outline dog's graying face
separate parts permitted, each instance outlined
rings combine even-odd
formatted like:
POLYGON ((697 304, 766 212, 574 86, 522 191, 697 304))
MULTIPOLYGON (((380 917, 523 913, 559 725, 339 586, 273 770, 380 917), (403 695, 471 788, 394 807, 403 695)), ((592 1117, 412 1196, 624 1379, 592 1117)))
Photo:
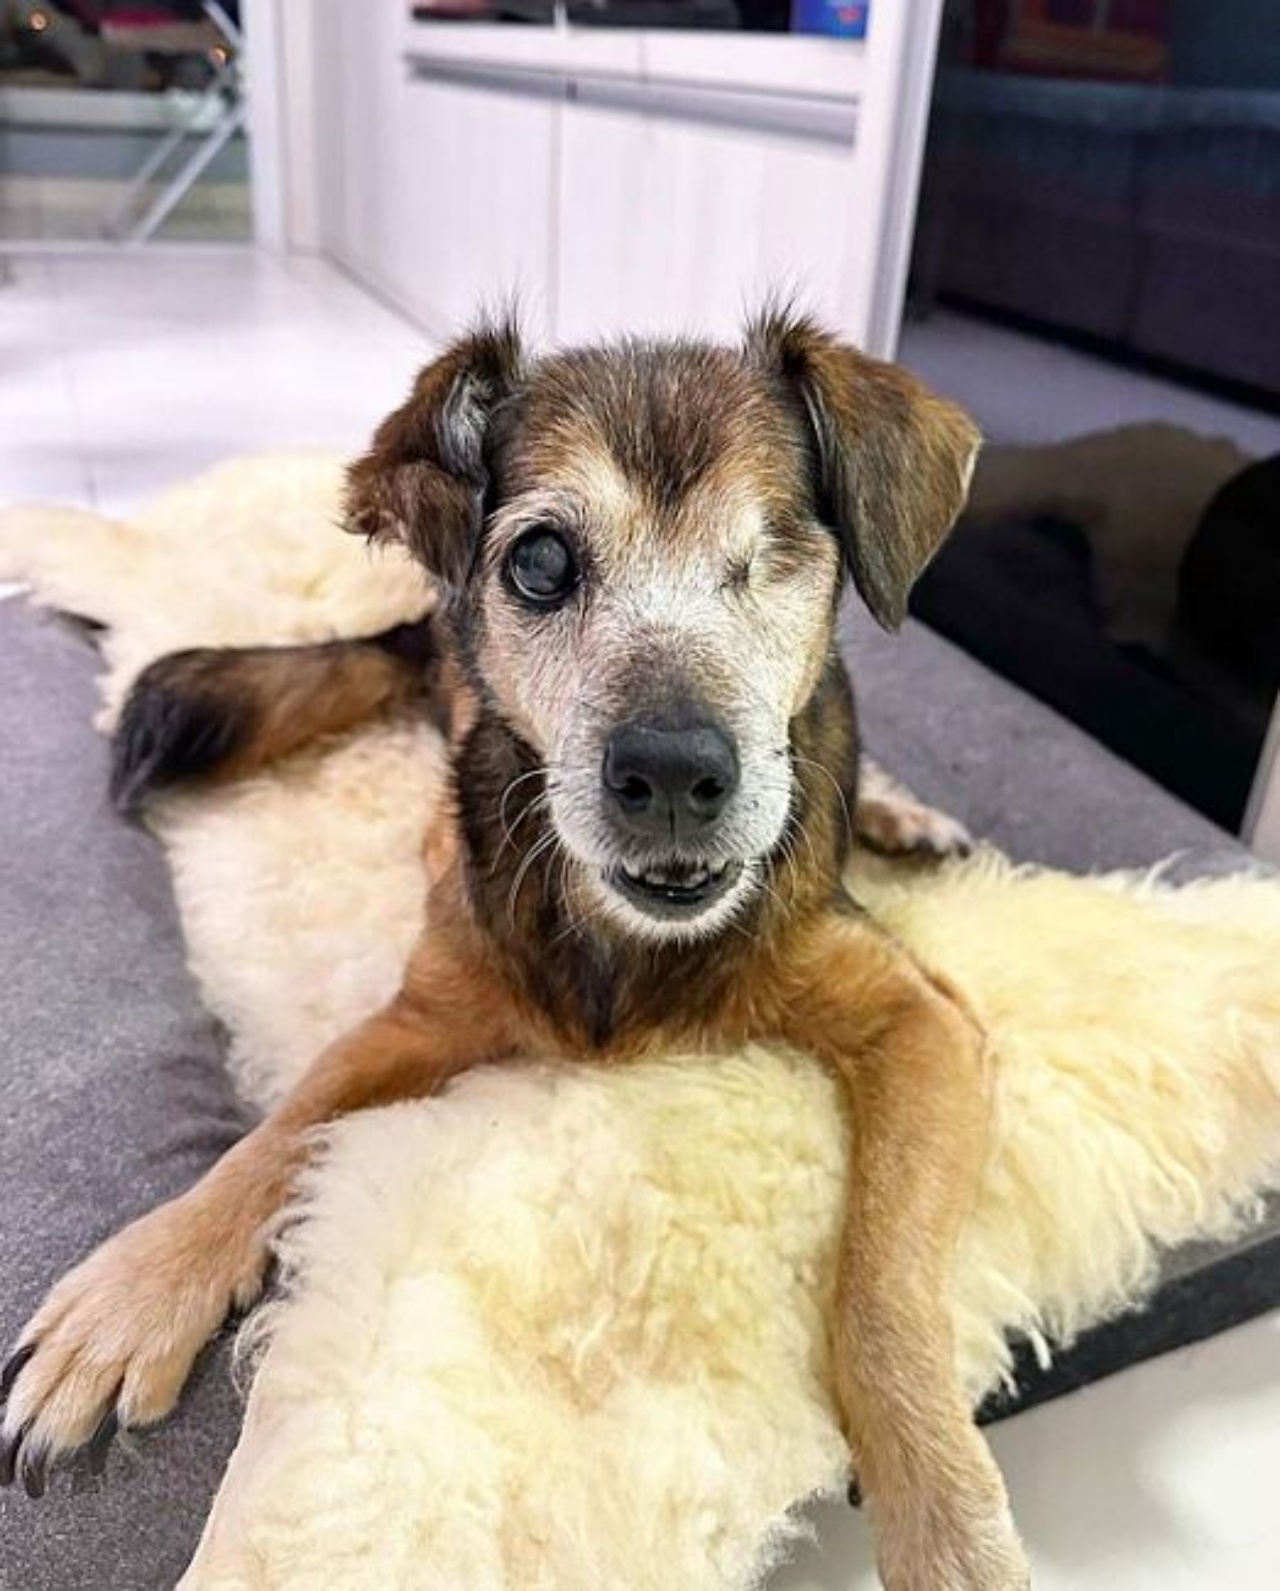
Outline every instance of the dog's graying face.
POLYGON ((723 350, 641 347, 563 355, 533 371, 521 398, 495 420, 490 458, 491 508, 471 593, 473 649, 478 668, 513 724, 546 761, 552 821, 565 847, 585 868, 592 899, 633 929, 668 933, 712 929, 751 892, 759 866, 780 842, 793 796, 788 727, 813 690, 827 654, 839 582, 839 549, 811 511, 808 447, 799 422, 735 356, 723 350))
POLYGON ((792 726, 811 698, 828 661, 844 566, 881 623, 899 623, 910 586, 960 511, 978 439, 964 415, 899 369, 869 359, 801 320, 772 315, 752 326, 741 350, 686 343, 628 343, 525 361, 511 329, 484 331, 456 346, 422 374, 408 403, 380 427, 370 453, 351 470, 348 506, 353 529, 405 540, 440 584, 482 692, 544 764, 550 821, 582 898, 630 931, 650 937, 701 935, 717 930, 762 886, 769 861, 785 842, 797 781, 792 726))

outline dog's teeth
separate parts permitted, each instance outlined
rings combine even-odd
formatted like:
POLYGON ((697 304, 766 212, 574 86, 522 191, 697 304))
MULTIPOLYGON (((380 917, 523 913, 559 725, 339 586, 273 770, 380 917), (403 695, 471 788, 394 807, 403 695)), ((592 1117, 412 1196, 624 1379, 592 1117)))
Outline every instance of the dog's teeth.
POLYGON ((633 883, 641 883, 653 889, 676 889, 693 891, 704 888, 708 883, 720 879, 726 872, 728 864, 722 863, 716 866, 705 864, 695 866, 679 863, 660 865, 641 866, 631 863, 622 863, 621 873, 633 883))

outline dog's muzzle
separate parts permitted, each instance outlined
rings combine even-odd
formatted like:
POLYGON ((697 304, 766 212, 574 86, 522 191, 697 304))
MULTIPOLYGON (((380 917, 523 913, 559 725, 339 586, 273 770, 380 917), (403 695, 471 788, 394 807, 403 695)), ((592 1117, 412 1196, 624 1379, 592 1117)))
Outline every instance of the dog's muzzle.
POLYGON ((688 716, 678 720, 649 718, 633 720, 613 731, 606 744, 601 771, 604 806, 625 859, 606 874, 611 888, 647 916, 672 922, 696 918, 729 891, 741 875, 742 864, 716 857, 714 843, 717 829, 740 783, 738 752, 730 736, 708 717, 688 716))

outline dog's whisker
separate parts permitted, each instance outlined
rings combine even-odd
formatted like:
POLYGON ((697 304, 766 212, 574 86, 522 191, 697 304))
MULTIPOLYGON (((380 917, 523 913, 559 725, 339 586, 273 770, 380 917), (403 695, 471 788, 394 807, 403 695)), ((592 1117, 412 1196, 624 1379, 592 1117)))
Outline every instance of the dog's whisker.
POLYGON ((539 766, 515 777, 504 788, 499 804, 499 821, 505 826, 507 805, 514 793, 522 786, 531 781, 545 778, 545 768, 539 766))
POLYGON ((508 913, 512 929, 516 927, 516 906, 520 890, 530 870, 540 857, 558 844, 558 836, 553 828, 548 828, 546 832, 535 841, 526 853, 515 875, 508 897, 508 913))
POLYGON ((784 831, 780 849, 787 862, 799 866, 798 841, 802 839, 807 847, 810 860, 815 870, 821 870, 821 865, 816 847, 807 825, 802 817, 795 815, 794 820, 784 831))
POLYGON ((503 825, 503 836, 490 867, 490 877, 494 875, 504 855, 509 848, 514 848, 517 843, 515 831, 532 817, 538 814, 549 810, 551 801, 550 791, 543 791, 525 805, 513 823, 503 825))
POLYGON ((762 874, 759 883, 761 890, 772 899, 784 919, 791 916, 793 909, 778 893, 762 874))
POLYGON ((580 933, 587 925, 592 916, 590 905, 579 899, 576 915, 569 885, 569 870, 572 862, 567 852, 562 855, 559 887, 561 903, 566 917, 566 924, 552 938, 551 945, 555 947, 572 934, 580 933))
POLYGON ((836 794, 845 823, 849 841, 853 843, 856 833, 854 821, 845 792, 833 773, 820 761, 792 749, 791 754, 792 760, 800 765, 813 768, 828 780, 836 794))

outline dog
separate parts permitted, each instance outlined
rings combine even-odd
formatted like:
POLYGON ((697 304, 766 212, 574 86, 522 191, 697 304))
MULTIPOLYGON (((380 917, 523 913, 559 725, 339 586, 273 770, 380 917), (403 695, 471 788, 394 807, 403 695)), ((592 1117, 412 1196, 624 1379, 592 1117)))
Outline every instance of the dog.
POLYGON ((320 1125, 344 1113, 431 1093, 474 1064, 533 1055, 599 1061, 773 1039, 821 1057, 845 1079, 854 1120, 848 1200, 831 1327, 837 1398, 886 1587, 1013 1591, 1029 1581, 1002 1480, 957 1382, 948 1301, 954 1250, 989 1144, 990 1075, 983 1034, 961 998, 871 922, 842 882, 855 813, 865 837, 885 849, 950 849, 964 833, 882 779, 860 796, 853 696, 834 638, 846 575, 880 623, 899 626, 911 587, 962 509, 979 439, 971 420, 902 369, 869 358, 800 315, 774 307, 751 321, 738 348, 638 340, 532 358, 511 323, 483 324, 428 366, 346 477, 347 528, 410 550, 439 596, 428 620, 369 639, 314 647, 175 654, 144 671, 125 706, 115 741, 115 795, 132 807, 185 780, 241 776, 313 739, 414 701, 437 715, 450 745, 450 787, 425 840, 431 914, 394 1000, 319 1057, 287 1098, 189 1190, 109 1239, 51 1290, 6 1363, 1 1477, 39 1494, 54 1459, 84 1447, 97 1468, 117 1427, 148 1424, 169 1412, 203 1343, 263 1287, 271 1233, 320 1125))

